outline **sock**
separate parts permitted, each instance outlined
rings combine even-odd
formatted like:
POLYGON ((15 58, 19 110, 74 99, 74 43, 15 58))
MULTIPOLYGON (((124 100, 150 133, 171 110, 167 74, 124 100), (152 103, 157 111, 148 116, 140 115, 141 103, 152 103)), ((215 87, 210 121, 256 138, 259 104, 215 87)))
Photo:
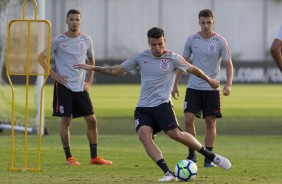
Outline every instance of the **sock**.
POLYGON ((162 169, 162 171, 166 174, 167 172, 171 172, 168 167, 165 161, 163 160, 165 159, 160 159, 160 160, 155 163, 162 169))
POLYGON ((70 147, 64 147, 64 150, 66 158, 67 159, 71 157, 72 157, 70 150, 70 147))
POLYGON ((196 154, 194 149, 190 148, 189 149, 189 154, 187 158, 188 159, 196 158, 196 154))
POLYGON ((203 147, 199 150, 199 154, 200 153, 205 156, 205 157, 211 161, 213 161, 215 157, 215 154, 207 149, 203 147))
POLYGON ((90 151, 91 157, 92 159, 97 157, 97 144, 90 144, 90 151))
MULTIPOLYGON (((208 159, 210 158, 205 157, 205 162, 211 162, 213 160, 208 159)), ((211 153, 213 149, 213 148, 214 147, 206 147, 206 149, 210 151, 211 153)))

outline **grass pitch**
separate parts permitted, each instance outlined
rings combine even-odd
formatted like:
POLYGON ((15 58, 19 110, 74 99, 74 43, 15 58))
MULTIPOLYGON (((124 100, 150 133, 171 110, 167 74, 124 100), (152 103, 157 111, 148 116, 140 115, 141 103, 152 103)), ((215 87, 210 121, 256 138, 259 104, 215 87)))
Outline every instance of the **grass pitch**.
MULTIPOLYGON (((65 159, 58 135, 43 136, 42 142, 41 167, 43 171, 41 173, 21 172, 14 172, 8 171, 10 156, 9 151, 10 140, 7 136, 1 137, 0 142, 2 148, 0 152, 1 159, 0 166, 0 171, 1 183, 15 183, 20 184, 29 183, 34 184, 40 183, 45 184, 58 183, 87 184, 91 183, 100 184, 113 183, 117 184, 134 183, 138 184, 151 183, 157 183, 157 180, 164 175, 155 163, 154 164, 146 154, 136 135, 100 135, 99 140, 98 154, 113 161, 113 165, 109 166, 89 165, 89 148, 87 144, 86 136, 76 135, 71 137, 72 153, 80 162, 82 166, 69 166, 65 165, 65 159)), ((279 155, 282 153, 281 142, 281 136, 225 136, 219 135, 217 141, 216 152, 228 157, 232 163, 232 168, 229 172, 218 168, 203 168, 203 157, 199 155, 198 172, 198 177, 191 183, 211 184, 209 183, 224 184, 264 184, 266 183, 277 184, 281 183, 281 176, 282 170, 281 165, 282 159, 279 155)), ((175 143, 162 133, 156 139, 156 144, 158 144, 170 168, 174 169, 176 163, 180 160, 186 158, 187 150, 183 145, 175 143)), ((23 164, 22 159, 23 154, 17 154, 20 156, 16 161, 20 168, 23 164)), ((34 135, 29 142, 34 149, 36 147, 34 135)), ((35 158, 30 156, 28 162, 32 167, 35 158)), ((203 136, 198 136, 199 140, 203 140, 203 136)), ((30 152, 35 151, 31 148, 30 152)))
MULTIPOLYGON (((76 167, 65 166, 65 159, 59 136, 59 119, 51 117, 52 91, 52 86, 46 86, 45 101, 46 126, 50 135, 42 137, 41 162, 42 173, 20 172, 9 172, 10 162, 10 152, 11 138, 7 130, 0 134, 0 159, 0 183, 82 183, 94 183, 98 184, 111 183, 119 184, 128 183, 156 183, 163 174, 156 164, 152 162, 145 152, 135 133, 133 121, 133 113, 139 94, 139 85, 93 85, 90 91, 98 121, 99 134, 99 141, 98 154, 113 161, 113 166, 92 166, 88 164, 90 154, 86 136, 86 128, 83 118, 74 119, 71 129, 71 146, 73 155, 79 160, 82 166, 76 167)), ((191 183, 238 184, 244 183, 263 184, 268 183, 277 184, 282 182, 281 177, 282 170, 281 165, 282 159, 279 155, 282 151, 281 145, 282 135, 282 117, 281 113, 282 105, 282 85, 233 85, 231 97, 222 96, 223 118, 218 120, 217 127, 218 136, 214 152, 224 155, 230 159, 233 166, 230 171, 225 171, 219 168, 203 168, 203 157, 199 155, 199 173, 196 179, 191 183)), ((177 144, 162 133, 160 133, 155 140, 159 146, 170 168, 174 169, 175 164, 186 157, 187 149, 182 144, 177 144)), ((180 100, 172 100, 181 126, 183 127, 183 99, 185 95, 185 85, 180 85, 180 100)), ((37 142, 37 137, 29 135, 29 149, 28 166, 35 166, 37 142)), ((23 135, 19 132, 16 136, 16 164, 23 167, 23 135)), ((204 121, 198 118, 196 125, 199 141, 203 143, 204 121)))

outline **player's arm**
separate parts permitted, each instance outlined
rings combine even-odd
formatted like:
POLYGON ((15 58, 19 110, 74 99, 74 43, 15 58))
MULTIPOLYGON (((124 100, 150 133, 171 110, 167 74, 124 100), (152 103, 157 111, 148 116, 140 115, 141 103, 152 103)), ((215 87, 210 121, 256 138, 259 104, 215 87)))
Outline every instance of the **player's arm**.
POLYGON ((188 66, 187 72, 188 72, 204 80, 209 83, 210 86, 215 89, 219 87, 219 81, 212 79, 203 72, 203 71, 196 67, 188 63, 187 63, 189 67, 188 66))
POLYGON ((94 70, 96 72, 106 75, 117 76, 122 74, 128 71, 123 67, 121 65, 111 66, 102 67, 100 66, 96 66, 84 64, 77 64, 73 66, 76 69, 82 69, 90 71, 90 70, 94 70))
POLYGON ((178 99, 179 97, 178 84, 181 77, 183 73, 184 72, 180 69, 177 69, 176 72, 176 76, 173 88, 171 94, 174 99, 178 99))
POLYGON ((270 51, 271 54, 278 67, 281 72, 282 72, 282 60, 281 53, 282 41, 278 39, 274 39, 274 40, 271 46, 270 51))
POLYGON ((231 92, 232 83, 233 79, 233 65, 231 60, 226 61, 224 62, 226 70, 226 72, 227 80, 225 85, 223 89, 223 95, 228 96, 231 92))
POLYGON ((48 67, 47 60, 47 48, 45 49, 39 54, 38 59, 39 64, 40 64, 45 71, 46 72, 47 72, 49 68, 50 72, 50 76, 55 80, 61 83, 65 83, 67 81, 67 77, 65 76, 60 75, 55 72, 55 71, 51 69, 53 68, 48 67))
MULTIPOLYGON (((94 72, 93 70, 89 70, 88 72, 87 79, 85 81, 84 86, 84 90, 88 90, 91 85, 93 80, 94 72)), ((95 63, 95 58, 93 57, 88 57, 88 63, 89 65, 93 65, 94 67, 95 63)))

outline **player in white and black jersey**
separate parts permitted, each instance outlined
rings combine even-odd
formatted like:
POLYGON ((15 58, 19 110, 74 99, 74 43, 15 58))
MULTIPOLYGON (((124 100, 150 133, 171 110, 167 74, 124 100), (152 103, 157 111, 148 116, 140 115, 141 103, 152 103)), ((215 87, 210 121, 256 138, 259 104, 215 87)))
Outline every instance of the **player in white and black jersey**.
MULTIPOLYGON (((201 31, 189 37, 186 41, 182 57, 183 56, 187 61, 191 61, 192 64, 200 69, 204 72, 211 78, 220 81, 220 67, 222 61, 226 68, 227 81, 223 88, 223 95, 228 96, 231 91, 233 76, 233 66, 227 41, 220 35, 214 32, 213 33, 214 18, 213 11, 206 9, 199 12, 199 22, 201 29, 201 31)), ((196 117, 200 118, 202 114, 206 124, 205 141, 205 147, 212 152, 216 139, 216 118, 222 118, 221 104, 220 87, 214 89, 205 81, 190 74, 184 104, 185 130, 196 137, 196 131, 194 123, 196 117)), ((183 71, 178 70, 176 80, 172 94, 173 98, 177 98, 178 92, 177 85, 183 71)), ((187 158, 197 163, 197 157, 193 148, 189 147, 189 154, 187 158)), ((212 161, 206 157, 204 163, 204 167, 215 167, 212 161)))
POLYGON ((188 72, 206 81, 213 88, 218 88, 218 81, 212 79, 196 67, 185 61, 183 57, 175 53, 165 49, 166 41, 164 32, 161 28, 155 27, 148 31, 147 36, 150 49, 135 54, 119 65, 115 66, 102 67, 83 64, 74 65, 74 68, 78 69, 93 70, 100 73, 113 76, 120 75, 133 69, 139 66, 141 75, 141 88, 140 97, 134 114, 136 131, 148 155, 162 170, 166 174, 158 181, 173 181, 177 179, 167 165, 160 150, 154 142, 152 136, 158 132, 163 131, 171 138, 187 146, 191 147, 210 159, 216 164, 227 170, 231 168, 231 164, 229 160, 206 149, 199 143, 195 137, 188 133, 182 131, 179 127, 171 102, 170 96, 173 86, 176 74, 176 69, 180 69, 185 72, 188 72))
MULTIPOLYGON (((87 78, 85 71, 74 70, 72 66, 75 64, 85 63, 87 56, 88 63, 93 66, 95 63, 93 46, 91 37, 79 31, 81 20, 80 11, 72 9, 67 12, 66 23, 68 26, 68 31, 57 36, 52 40, 51 44, 50 53, 54 55, 56 70, 50 69, 50 75, 55 80, 54 89, 53 106, 52 115, 55 116, 61 117, 61 125, 60 134, 66 158, 66 163, 69 165, 81 165, 72 155, 70 149, 70 124, 72 118, 84 117, 87 123, 87 136, 89 141, 90 151, 90 164, 112 165, 112 162, 104 159, 100 156, 97 155, 98 134, 97 127, 97 121, 94 112, 91 100, 87 91, 92 83, 94 71, 89 71, 87 78)), ((46 70, 47 68, 46 62, 47 50, 46 48, 39 56, 39 62, 46 70)))
POLYGON ((282 50, 282 25, 281 25, 278 32, 273 41, 270 49, 270 52, 280 71, 282 72, 282 58, 281 54, 282 50))

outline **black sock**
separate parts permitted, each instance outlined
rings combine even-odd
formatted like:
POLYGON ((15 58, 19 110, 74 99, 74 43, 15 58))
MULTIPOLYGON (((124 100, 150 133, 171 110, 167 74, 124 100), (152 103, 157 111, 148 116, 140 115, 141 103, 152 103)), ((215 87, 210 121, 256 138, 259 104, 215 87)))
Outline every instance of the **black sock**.
POLYGON ((97 144, 90 144, 90 150, 91 158, 96 158, 97 156, 97 144))
POLYGON ((163 160, 165 159, 160 159, 160 160, 155 163, 162 169, 162 171, 166 174, 167 172, 171 172, 168 167, 165 161, 163 160))
POLYGON ((187 159, 191 159, 196 158, 196 154, 194 149, 190 148, 189 149, 189 154, 187 158, 187 159))
MULTIPOLYGON (((210 151, 211 153, 213 149, 213 148, 214 147, 206 147, 206 149, 210 151)), ((213 160, 208 159, 210 158, 205 157, 205 162, 209 162, 213 160)))
POLYGON ((207 149, 203 147, 199 150, 199 154, 200 153, 205 156, 205 157, 211 161, 213 161, 215 157, 215 154, 207 149))
POLYGON ((66 158, 67 159, 71 157, 72 157, 70 150, 70 147, 64 147, 64 150, 66 158))

